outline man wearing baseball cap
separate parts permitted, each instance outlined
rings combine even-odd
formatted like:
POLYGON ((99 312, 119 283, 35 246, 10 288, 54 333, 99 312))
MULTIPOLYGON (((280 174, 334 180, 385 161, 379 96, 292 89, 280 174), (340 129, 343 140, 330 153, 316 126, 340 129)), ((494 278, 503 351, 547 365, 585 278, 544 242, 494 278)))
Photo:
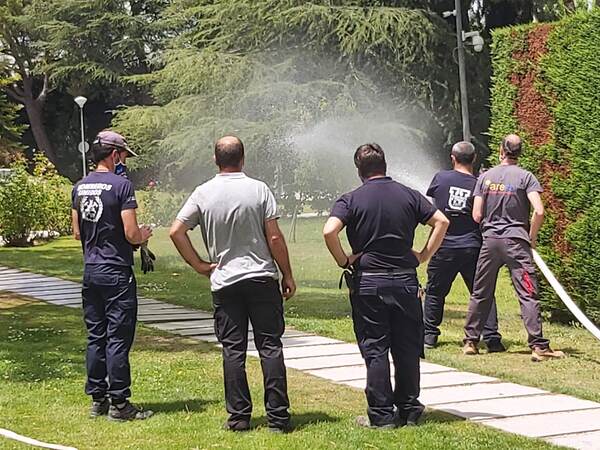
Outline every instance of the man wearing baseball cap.
POLYGON ((137 301, 136 282, 133 270, 133 247, 147 242, 152 233, 150 227, 140 227, 137 222, 136 211, 137 205, 132 182, 123 176, 125 163, 128 156, 137 156, 128 146, 122 135, 109 130, 104 130, 98 134, 91 147, 90 156, 97 166, 96 170, 78 182, 72 190, 72 225, 75 238, 81 240, 84 259, 83 287, 82 291, 84 319, 88 333, 88 339, 86 359, 87 379, 85 390, 92 398, 90 417, 107 415, 110 420, 120 421, 146 419, 152 415, 152 411, 144 411, 129 402, 131 381, 129 355, 134 337, 137 313, 137 301))

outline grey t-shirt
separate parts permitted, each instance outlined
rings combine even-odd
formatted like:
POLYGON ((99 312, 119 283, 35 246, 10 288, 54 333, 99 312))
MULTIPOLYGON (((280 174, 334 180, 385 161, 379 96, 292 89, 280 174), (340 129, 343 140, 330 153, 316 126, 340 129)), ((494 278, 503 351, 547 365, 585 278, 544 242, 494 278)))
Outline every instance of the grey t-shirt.
POLYGON ((483 197, 483 218, 481 224, 483 238, 518 238, 530 241, 529 233, 530 203, 527 194, 531 192, 542 192, 543 190, 539 182, 533 174, 515 165, 499 165, 480 175, 474 191, 474 197, 483 197))
POLYGON ((217 265, 210 278, 212 292, 249 278, 266 277, 278 278, 278 271, 267 243, 265 235, 265 221, 279 218, 274 196, 265 183, 248 177, 242 173, 229 173, 218 175, 196 188, 178 214, 176 218, 192 230, 199 224, 210 260, 217 265))

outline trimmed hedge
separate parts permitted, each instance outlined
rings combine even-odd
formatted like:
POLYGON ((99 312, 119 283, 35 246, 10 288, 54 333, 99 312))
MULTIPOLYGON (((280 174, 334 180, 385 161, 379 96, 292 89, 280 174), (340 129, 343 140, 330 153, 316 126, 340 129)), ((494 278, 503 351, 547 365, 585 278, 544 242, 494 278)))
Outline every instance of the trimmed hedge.
MULTIPOLYGON (((593 321, 600 322, 600 53, 600 12, 597 8, 592 12, 575 14, 553 24, 534 24, 496 30, 493 34, 492 57, 493 70, 491 142, 496 149, 505 134, 516 132, 524 138, 523 166, 535 173, 545 188, 543 196, 547 212, 547 218, 540 235, 538 250, 569 293, 593 321)), ((541 295, 543 308, 555 319, 571 319, 565 308, 549 286, 542 282, 541 295)), ((498 157, 494 151, 489 161, 498 157)))

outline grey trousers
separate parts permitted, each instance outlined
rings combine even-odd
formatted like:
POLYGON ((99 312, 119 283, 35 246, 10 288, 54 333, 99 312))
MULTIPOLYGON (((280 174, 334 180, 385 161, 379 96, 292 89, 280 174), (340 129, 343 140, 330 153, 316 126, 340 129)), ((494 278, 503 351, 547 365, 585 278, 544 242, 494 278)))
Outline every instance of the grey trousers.
POLYGON ((520 304, 521 314, 528 336, 528 344, 531 348, 536 347, 549 348, 549 341, 543 337, 540 307, 537 295, 538 290, 537 279, 530 245, 526 240, 511 238, 496 239, 492 238, 484 238, 477 265, 473 290, 469 303, 465 327, 465 343, 469 341, 478 343, 493 304, 495 291, 499 270, 504 264, 508 267, 520 304))

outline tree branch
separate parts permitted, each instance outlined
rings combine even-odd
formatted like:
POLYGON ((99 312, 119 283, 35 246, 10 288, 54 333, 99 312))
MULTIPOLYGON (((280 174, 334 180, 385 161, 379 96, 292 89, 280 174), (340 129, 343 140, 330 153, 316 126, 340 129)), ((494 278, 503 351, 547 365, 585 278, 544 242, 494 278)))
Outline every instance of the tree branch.
POLYGON ((46 100, 48 94, 49 88, 49 81, 48 76, 45 72, 44 76, 43 87, 41 92, 36 100, 38 102, 43 105, 46 100))
POLYGON ((9 96, 15 100, 20 103, 25 103, 25 97, 16 92, 15 88, 17 87, 15 86, 11 87, 5 87, 4 90, 9 96))
POLYGON ((26 96, 22 88, 15 83, 13 83, 12 88, 16 94, 17 94, 22 97, 26 96))

